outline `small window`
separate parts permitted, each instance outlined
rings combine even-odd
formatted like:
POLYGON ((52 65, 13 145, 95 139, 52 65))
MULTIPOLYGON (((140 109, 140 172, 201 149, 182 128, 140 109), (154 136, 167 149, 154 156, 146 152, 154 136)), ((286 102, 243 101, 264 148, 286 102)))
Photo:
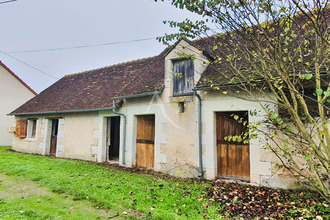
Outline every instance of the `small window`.
POLYGON ((27 138, 36 138, 37 123, 37 119, 28 119, 27 124, 27 138))
POLYGON ((180 102, 178 103, 179 109, 179 113, 184 113, 185 109, 185 107, 184 102, 180 102))
POLYGON ((179 60, 177 60, 173 61, 173 96, 179 96, 192 95, 193 93, 192 88, 193 90, 194 84, 194 65, 193 60, 183 59, 179 60))

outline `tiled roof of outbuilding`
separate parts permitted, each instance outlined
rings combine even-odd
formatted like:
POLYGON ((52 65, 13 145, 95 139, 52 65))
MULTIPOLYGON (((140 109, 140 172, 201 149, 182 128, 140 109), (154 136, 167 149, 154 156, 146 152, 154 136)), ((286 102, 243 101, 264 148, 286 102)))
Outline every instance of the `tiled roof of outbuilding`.
POLYGON ((92 70, 87 71, 65 76, 61 79, 32 99, 11 113, 11 114, 16 115, 32 113, 68 112, 86 110, 92 110, 108 108, 112 107, 112 97, 132 95, 155 91, 162 89, 164 76, 164 57, 165 51, 158 56, 132 61, 92 70))
MULTIPOLYGON (((112 108, 112 98, 135 95, 162 90, 164 83, 164 78, 165 64, 164 59, 169 52, 177 45, 178 42, 163 51, 159 56, 152 57, 128 62, 65 76, 57 82, 29 101, 10 114, 16 115, 32 113, 68 112, 72 111, 93 110, 112 108)), ((223 63, 212 62, 213 58, 221 57, 224 61, 229 53, 233 52, 225 45, 230 45, 230 39, 226 38, 226 34, 220 34, 191 41, 187 40, 191 45, 202 51, 204 55, 210 59, 211 63, 202 74, 201 78, 195 87, 198 88, 209 87, 213 84, 222 85, 234 85, 238 82, 233 82, 233 71, 228 63, 222 62, 223 63), (213 49, 214 44, 218 46, 217 49, 213 49)), ((237 62, 241 69, 249 68, 247 63, 243 59, 237 62)), ((237 37, 236 41, 242 43, 246 43, 246 39, 238 39, 237 37)), ((297 24, 301 24, 305 20, 295 19, 297 24)), ((329 17, 330 9, 326 14, 327 19, 329 17)), ((304 30, 299 30, 298 25, 296 27, 298 33, 304 30)))
MULTIPOLYGON (((247 56, 242 55, 242 51, 254 51, 253 45, 256 41, 264 48, 270 47, 269 44, 265 38, 269 37, 270 39, 276 36, 275 34, 282 36, 283 30, 281 29, 274 31, 266 37, 261 34, 257 34, 258 26, 255 26, 249 34, 246 34, 245 37, 239 34, 231 36, 233 32, 222 33, 192 41, 191 44, 205 53, 214 58, 221 58, 221 62, 211 62, 203 73, 202 76, 195 86, 195 88, 200 88, 211 87, 214 85, 221 86, 236 85, 247 80, 259 81, 261 78, 256 75, 250 69, 250 63, 246 60, 247 56), (235 73, 235 69, 226 60, 229 54, 238 56, 234 63, 236 69, 240 69, 245 76, 245 78, 237 79, 239 75, 235 73), (247 36, 251 37, 251 39, 245 38, 247 36), (237 50, 236 51, 236 47, 241 49, 237 50)), ((291 30, 293 30, 297 36, 288 46, 289 49, 301 47, 301 42, 306 39, 305 33, 314 27, 310 24, 303 28, 309 21, 305 16, 297 15, 292 18, 294 18, 291 30)), ((308 68, 312 69, 314 63, 311 56, 308 56, 309 52, 304 52, 304 49, 301 53, 304 57, 304 63, 296 62, 294 63, 294 67, 298 70, 306 69, 305 64, 307 61, 311 64, 308 68)), ((330 8, 327 8, 322 16, 322 27, 325 34, 329 29, 330 8)), ((273 28, 276 29, 282 27, 275 22, 269 22, 268 26, 263 30, 267 31, 273 28)), ((280 41, 284 42, 285 36, 280 38, 280 41)), ((268 56, 273 56, 271 49, 268 56)), ((313 35, 309 40, 313 42, 313 35)), ((254 62, 258 63, 257 59, 251 62, 254 62)), ((315 50, 315 48, 306 48, 308 49, 315 50)), ((310 47, 314 46, 310 43, 310 47)), ((328 71, 330 67, 326 67, 328 71)), ((297 56, 301 54, 296 54, 297 56)))

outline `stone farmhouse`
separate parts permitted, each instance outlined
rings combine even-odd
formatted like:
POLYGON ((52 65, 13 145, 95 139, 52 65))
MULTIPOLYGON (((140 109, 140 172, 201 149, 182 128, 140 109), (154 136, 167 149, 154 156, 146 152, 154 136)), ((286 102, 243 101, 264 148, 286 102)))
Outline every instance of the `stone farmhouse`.
MULTIPOLYGON (((252 112, 262 111, 260 104, 251 99, 243 91, 236 96, 231 96, 223 92, 230 88, 238 91, 237 82, 231 80, 230 68, 212 63, 216 56, 226 57, 226 51, 220 46, 216 51, 213 46, 222 38, 212 38, 208 37, 192 41, 183 38, 156 56, 127 62, 65 76, 54 84, 11 113, 16 119, 16 130, 12 146, 16 151, 93 161, 101 163, 107 162, 129 167, 137 166, 182 177, 211 179, 218 178, 241 180, 255 184, 273 187, 290 187, 293 182, 291 177, 286 171, 274 173, 276 169, 274 165, 278 160, 269 150, 264 149, 264 140, 262 134, 248 143, 229 141, 224 137, 231 135, 238 135, 246 131, 246 127, 231 116, 236 115, 251 123, 263 122, 263 117, 252 112), (219 76, 215 69, 225 72, 226 78, 219 76), (214 89, 215 82, 218 89, 214 89)), ((268 102, 265 96, 260 96, 259 101, 268 102)))

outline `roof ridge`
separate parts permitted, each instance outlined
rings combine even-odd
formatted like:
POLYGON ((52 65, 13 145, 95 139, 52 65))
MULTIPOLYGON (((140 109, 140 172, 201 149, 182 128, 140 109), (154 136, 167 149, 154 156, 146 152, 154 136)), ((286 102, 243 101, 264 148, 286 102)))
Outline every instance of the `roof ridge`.
POLYGON ((159 55, 159 54, 157 55, 144 58, 137 59, 129 61, 118 63, 110 65, 97 68, 83 71, 75 73, 65 75, 65 77, 68 77, 77 75, 86 73, 98 70, 105 69, 110 67, 114 67, 127 64, 131 63, 138 62, 149 59, 155 58, 161 55, 159 55))

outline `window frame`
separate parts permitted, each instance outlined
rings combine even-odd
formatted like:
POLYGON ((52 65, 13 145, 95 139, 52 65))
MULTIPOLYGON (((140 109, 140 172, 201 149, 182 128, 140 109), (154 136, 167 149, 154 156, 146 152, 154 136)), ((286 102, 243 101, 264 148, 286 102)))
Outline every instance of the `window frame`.
POLYGON ((195 76, 194 69, 194 60, 192 59, 179 59, 175 60, 172 60, 173 68, 173 81, 172 79, 173 84, 172 93, 173 91, 173 96, 189 96, 194 94, 192 89, 194 88, 194 74, 195 76), (181 87, 184 85, 184 88, 181 87))
POLYGON ((37 137, 38 120, 39 119, 34 118, 30 118, 32 119, 27 119, 26 134, 26 138, 24 139, 34 141, 38 138, 37 137))

